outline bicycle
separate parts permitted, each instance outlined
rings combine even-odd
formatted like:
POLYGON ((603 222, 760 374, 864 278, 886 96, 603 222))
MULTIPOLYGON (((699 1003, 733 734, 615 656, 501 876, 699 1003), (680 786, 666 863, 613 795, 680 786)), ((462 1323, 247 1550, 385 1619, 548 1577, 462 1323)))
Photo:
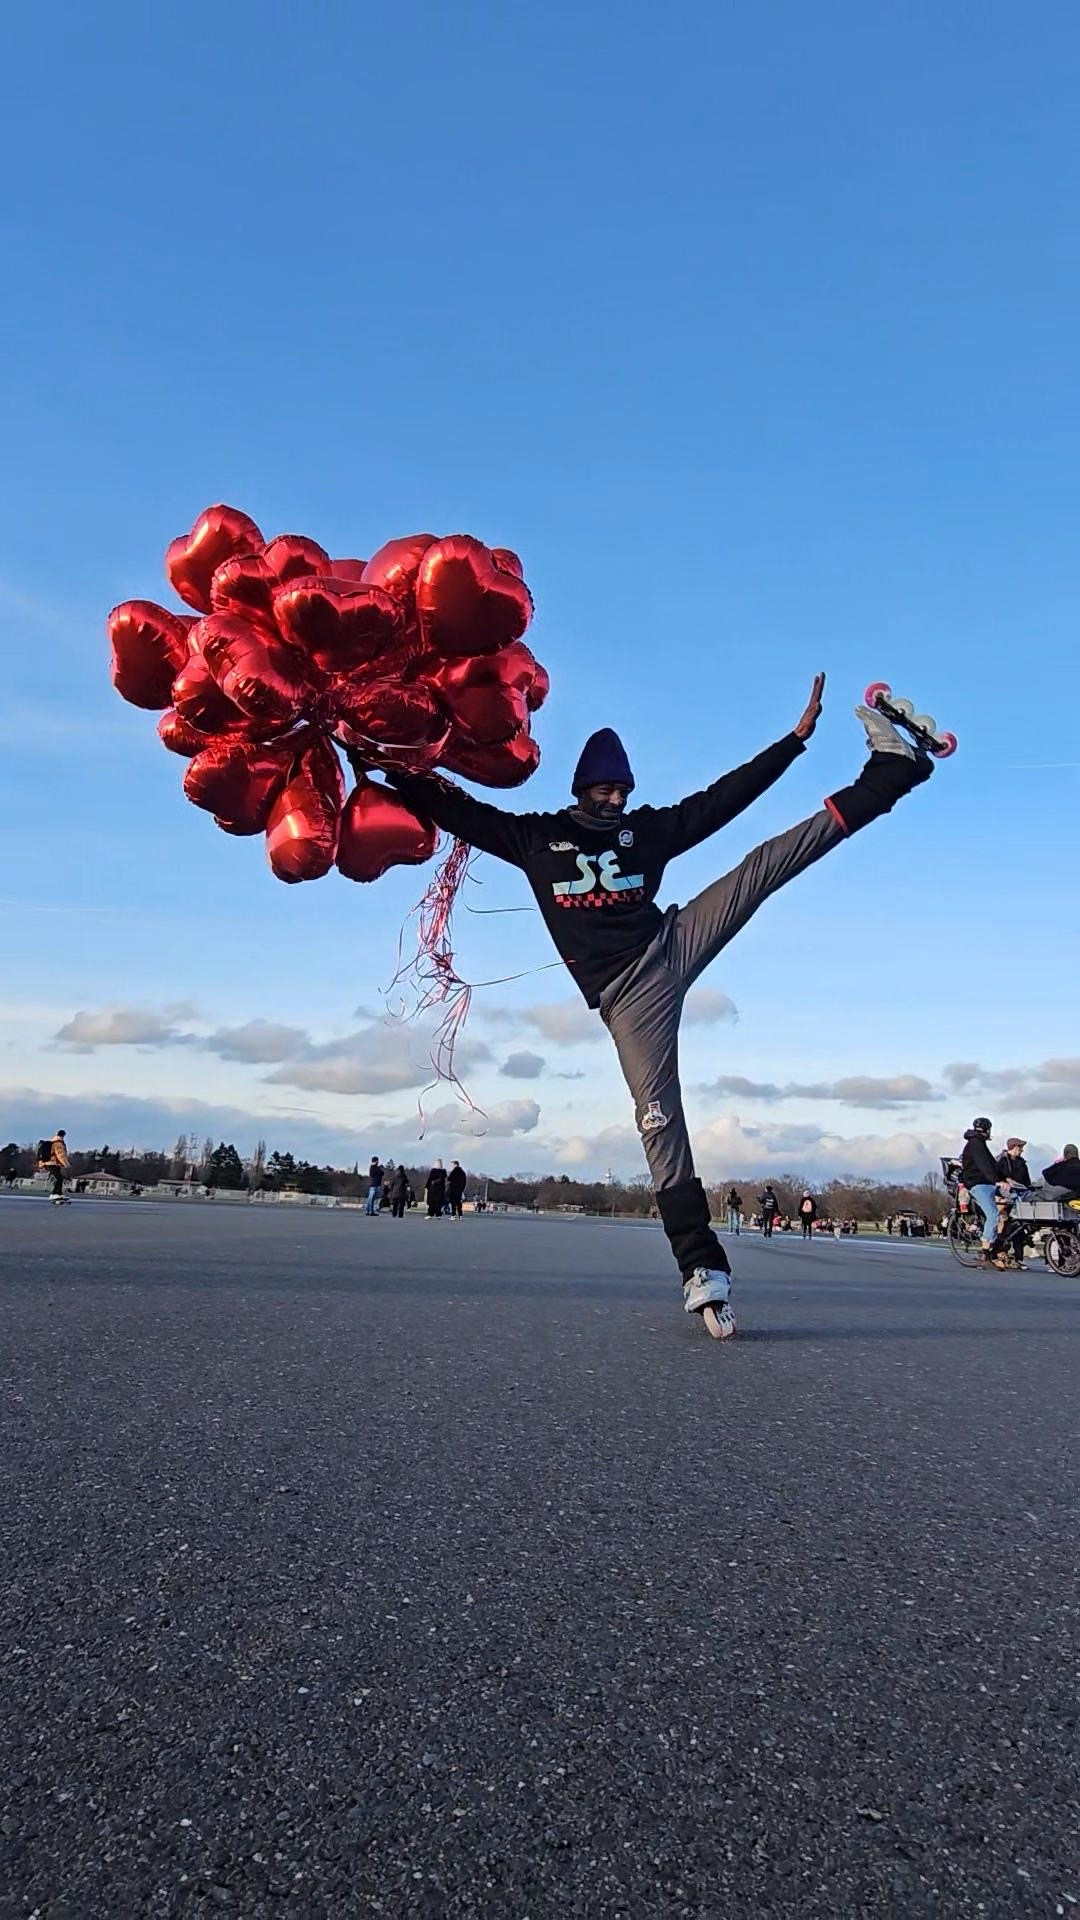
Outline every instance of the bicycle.
MULTIPOLYGON (((1035 1194, 1015 1199, 1006 1218, 1024 1229, 1024 1246, 1043 1259, 1051 1271, 1060 1277, 1080 1277, 1080 1209, 1073 1203, 1056 1199, 1044 1199, 1035 1194)), ((959 1161, 942 1156, 941 1163, 944 1183, 953 1200, 945 1231, 950 1251, 961 1265, 970 1268, 984 1265, 983 1214, 961 1182, 959 1161)))

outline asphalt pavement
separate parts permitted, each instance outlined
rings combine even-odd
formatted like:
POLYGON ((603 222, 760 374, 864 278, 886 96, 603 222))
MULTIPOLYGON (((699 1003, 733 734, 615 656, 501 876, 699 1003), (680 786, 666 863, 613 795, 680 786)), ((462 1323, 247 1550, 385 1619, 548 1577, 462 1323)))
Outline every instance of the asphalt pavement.
POLYGON ((649 1224, 489 1217, 427 1223, 306 1209, 0 1200, 0 1915, 72 1920, 168 1915, 731 1916, 1078 1914, 1080 1897, 1078 1475, 1080 1281, 961 1272, 943 1249, 908 1243, 741 1241, 736 1250, 740 1338, 722 1348, 684 1315, 661 1233, 649 1224))

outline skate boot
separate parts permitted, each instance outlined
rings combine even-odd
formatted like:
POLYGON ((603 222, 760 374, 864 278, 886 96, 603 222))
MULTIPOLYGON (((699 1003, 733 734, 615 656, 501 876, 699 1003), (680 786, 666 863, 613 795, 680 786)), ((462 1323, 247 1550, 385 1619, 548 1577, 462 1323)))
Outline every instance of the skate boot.
POLYGON ((700 1180, 695 1177, 672 1187, 658 1190, 656 1198, 664 1228, 683 1277, 684 1306, 687 1312, 700 1314, 707 1331, 716 1339, 728 1339, 735 1333, 735 1321, 730 1305, 730 1270, 726 1253, 712 1229, 708 1199, 700 1180))
POLYGON ((844 833, 850 835, 892 810, 899 800, 930 777, 934 765, 928 753, 917 749, 904 737, 887 717, 872 707, 861 705, 854 710, 865 728, 870 757, 853 785, 827 797, 825 806, 844 833))
POLYGON ((698 1267, 683 1283, 684 1309, 689 1313, 700 1313, 705 1327, 712 1337, 722 1340, 733 1338, 736 1332, 736 1322, 730 1302, 731 1274, 698 1267))

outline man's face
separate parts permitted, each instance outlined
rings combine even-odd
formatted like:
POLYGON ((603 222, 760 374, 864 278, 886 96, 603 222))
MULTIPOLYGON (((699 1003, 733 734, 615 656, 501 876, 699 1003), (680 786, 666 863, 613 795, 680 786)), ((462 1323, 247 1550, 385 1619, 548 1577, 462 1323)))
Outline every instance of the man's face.
POLYGON ((584 789, 579 799, 579 804, 585 812, 604 822, 612 822, 620 819, 626 807, 629 790, 623 784, 596 784, 584 789))

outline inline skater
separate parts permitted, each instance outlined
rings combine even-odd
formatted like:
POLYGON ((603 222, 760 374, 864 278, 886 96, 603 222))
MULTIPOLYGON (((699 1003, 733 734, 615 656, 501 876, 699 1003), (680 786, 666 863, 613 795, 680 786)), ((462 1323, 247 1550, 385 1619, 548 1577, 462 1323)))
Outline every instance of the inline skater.
POLYGON ((870 756, 852 785, 833 793, 813 816, 764 843, 685 906, 660 909, 655 900, 668 862, 712 835, 758 799, 804 751, 821 711, 825 675, 817 675, 806 707, 792 731, 739 768, 673 806, 626 808, 635 784, 626 750, 615 731, 604 727, 587 739, 571 783, 573 804, 556 812, 511 814, 467 794, 443 777, 393 772, 388 778, 412 808, 450 834, 523 870, 560 955, 582 994, 608 1027, 631 1094, 665 1232, 682 1275, 685 1311, 699 1314, 712 1336, 724 1340, 735 1333, 729 1260, 711 1225, 708 1198, 696 1173, 679 1083, 678 1040, 683 1001, 689 988, 769 896, 893 806, 930 775, 933 763, 876 710, 862 705, 855 710, 865 730, 870 756))

